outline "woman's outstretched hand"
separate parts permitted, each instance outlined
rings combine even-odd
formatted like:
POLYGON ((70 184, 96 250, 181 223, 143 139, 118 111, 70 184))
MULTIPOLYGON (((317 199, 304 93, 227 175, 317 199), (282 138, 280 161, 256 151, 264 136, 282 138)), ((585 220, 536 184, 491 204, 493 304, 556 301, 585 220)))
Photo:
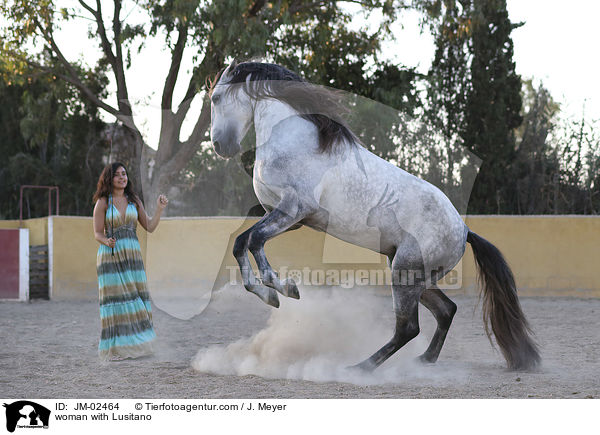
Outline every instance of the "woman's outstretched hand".
POLYGON ((161 194, 157 199, 157 205, 158 209, 163 210, 165 209, 168 203, 168 200, 166 196, 161 194))

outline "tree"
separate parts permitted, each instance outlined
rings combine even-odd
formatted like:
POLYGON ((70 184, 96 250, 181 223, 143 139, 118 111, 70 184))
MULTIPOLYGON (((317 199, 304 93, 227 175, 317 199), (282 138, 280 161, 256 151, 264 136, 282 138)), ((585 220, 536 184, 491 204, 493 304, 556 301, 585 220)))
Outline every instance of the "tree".
POLYGON ((483 160, 481 167, 474 186, 469 207, 471 213, 509 213, 514 210, 515 188, 509 169, 515 157, 515 145, 514 130, 522 123, 521 110, 521 81, 515 70, 515 64, 513 60, 513 45, 510 34, 518 25, 512 24, 508 17, 505 0, 473 0, 471 13, 472 25, 471 49, 472 57, 470 68, 471 82, 466 104, 464 129, 461 134, 467 147, 483 160))
MULTIPOLYGON (((438 171, 438 184, 444 186, 444 191, 458 199, 455 204, 461 212, 466 212, 469 189, 473 176, 466 173, 468 165, 462 163, 465 157, 465 145, 461 134, 464 129, 467 100, 471 87, 470 65, 471 55, 469 48, 472 35, 471 0, 442 0, 424 5, 428 17, 431 30, 435 37, 436 52, 428 74, 427 104, 426 119, 443 134, 443 143, 440 150, 431 149, 430 172, 438 171)), ((470 163, 474 169, 476 163, 470 163)))
POLYGON ((454 0, 445 0, 444 5, 444 11, 430 12, 434 16, 431 25, 435 37, 436 51, 428 76, 428 106, 427 117, 438 127, 449 140, 456 141, 464 126, 467 98, 470 87, 469 60, 470 62, 469 44, 471 33, 470 0, 461 2, 454 0))
POLYGON ((523 104, 523 122, 516 131, 516 152, 514 161, 510 172, 514 175, 516 182, 516 210, 511 211, 520 214, 539 214, 548 213, 551 209, 554 178, 558 169, 549 139, 555 128, 556 118, 559 112, 559 106, 552 98, 549 92, 541 83, 536 90, 531 80, 525 80, 523 84, 522 98, 523 104))
MULTIPOLYGON (((75 92, 63 82, 49 77, 22 79, 15 82, 5 80, 5 65, 0 63, 0 99, 3 103, 0 110, 0 218, 19 218, 19 187, 24 184, 59 185, 60 189, 61 214, 90 215, 92 208, 92 194, 108 147, 102 136, 105 125, 99 118, 97 108, 90 104, 84 104, 75 92)), ((47 208, 46 192, 28 190, 24 197, 24 217, 45 216, 47 208)), ((90 82, 89 86, 101 93, 102 81, 94 84, 90 82)))
POLYGON ((552 199, 550 210, 555 213, 582 214, 598 214, 600 210, 600 144, 599 121, 587 119, 584 110, 580 119, 561 119, 550 141, 551 160, 553 167, 552 199))

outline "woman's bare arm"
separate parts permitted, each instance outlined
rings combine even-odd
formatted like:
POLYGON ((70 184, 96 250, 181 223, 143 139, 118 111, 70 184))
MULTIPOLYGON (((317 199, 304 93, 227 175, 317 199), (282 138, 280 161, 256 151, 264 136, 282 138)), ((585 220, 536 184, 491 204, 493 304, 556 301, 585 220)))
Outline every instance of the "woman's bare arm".
POLYGON ((147 214, 140 200, 136 204, 138 211, 138 220, 142 227, 147 231, 151 233, 156 229, 159 223, 162 212, 166 206, 168 202, 164 196, 160 195, 157 201, 157 205, 155 214, 150 218, 147 214), (161 202, 161 197, 164 197, 164 202, 161 202))
POLYGON ((105 227, 104 223, 107 206, 107 202, 105 198, 100 198, 96 203, 93 212, 93 223, 94 235, 95 239, 100 243, 109 247, 115 247, 115 238, 107 238, 105 234, 105 227))
POLYGON ((149 218, 141 202, 141 200, 139 200, 135 202, 135 203, 138 213, 138 221, 143 228, 147 231, 148 231, 148 226, 149 218))

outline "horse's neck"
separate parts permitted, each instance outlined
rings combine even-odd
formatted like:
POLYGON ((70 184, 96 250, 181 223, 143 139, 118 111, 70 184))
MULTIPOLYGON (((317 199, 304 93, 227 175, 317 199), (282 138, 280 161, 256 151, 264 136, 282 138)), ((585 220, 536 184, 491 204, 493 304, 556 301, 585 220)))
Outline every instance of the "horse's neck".
POLYGON ((256 136, 256 145, 264 145, 271 139, 273 128, 282 121, 298 114, 291 106, 278 100, 268 98, 257 101, 254 111, 254 120, 256 136))

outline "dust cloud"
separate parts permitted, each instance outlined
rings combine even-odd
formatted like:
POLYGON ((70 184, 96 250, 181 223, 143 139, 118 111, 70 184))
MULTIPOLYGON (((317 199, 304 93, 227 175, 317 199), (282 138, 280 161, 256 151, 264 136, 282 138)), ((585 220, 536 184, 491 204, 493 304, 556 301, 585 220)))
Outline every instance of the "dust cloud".
MULTIPOLYGON (((301 289, 301 300, 293 300, 280 297, 281 305, 279 309, 273 309, 265 327, 249 336, 226 345, 213 345, 200 349, 192 362, 192 367, 201 372, 223 375, 255 375, 271 379, 290 379, 323 382, 336 381, 364 385, 401 382, 425 377, 429 380, 449 380, 466 375, 463 370, 446 364, 442 366, 423 365, 415 360, 427 347, 435 326, 432 318, 429 334, 425 331, 401 349, 372 374, 349 368, 369 357, 391 338, 394 330, 394 315, 390 296, 382 296, 371 291, 335 289, 311 289, 301 289)), ((221 305, 239 308, 240 296, 231 296, 230 291, 249 299, 254 296, 234 288, 216 293, 221 305)), ((227 316, 227 308, 221 308, 221 315, 227 316)))

